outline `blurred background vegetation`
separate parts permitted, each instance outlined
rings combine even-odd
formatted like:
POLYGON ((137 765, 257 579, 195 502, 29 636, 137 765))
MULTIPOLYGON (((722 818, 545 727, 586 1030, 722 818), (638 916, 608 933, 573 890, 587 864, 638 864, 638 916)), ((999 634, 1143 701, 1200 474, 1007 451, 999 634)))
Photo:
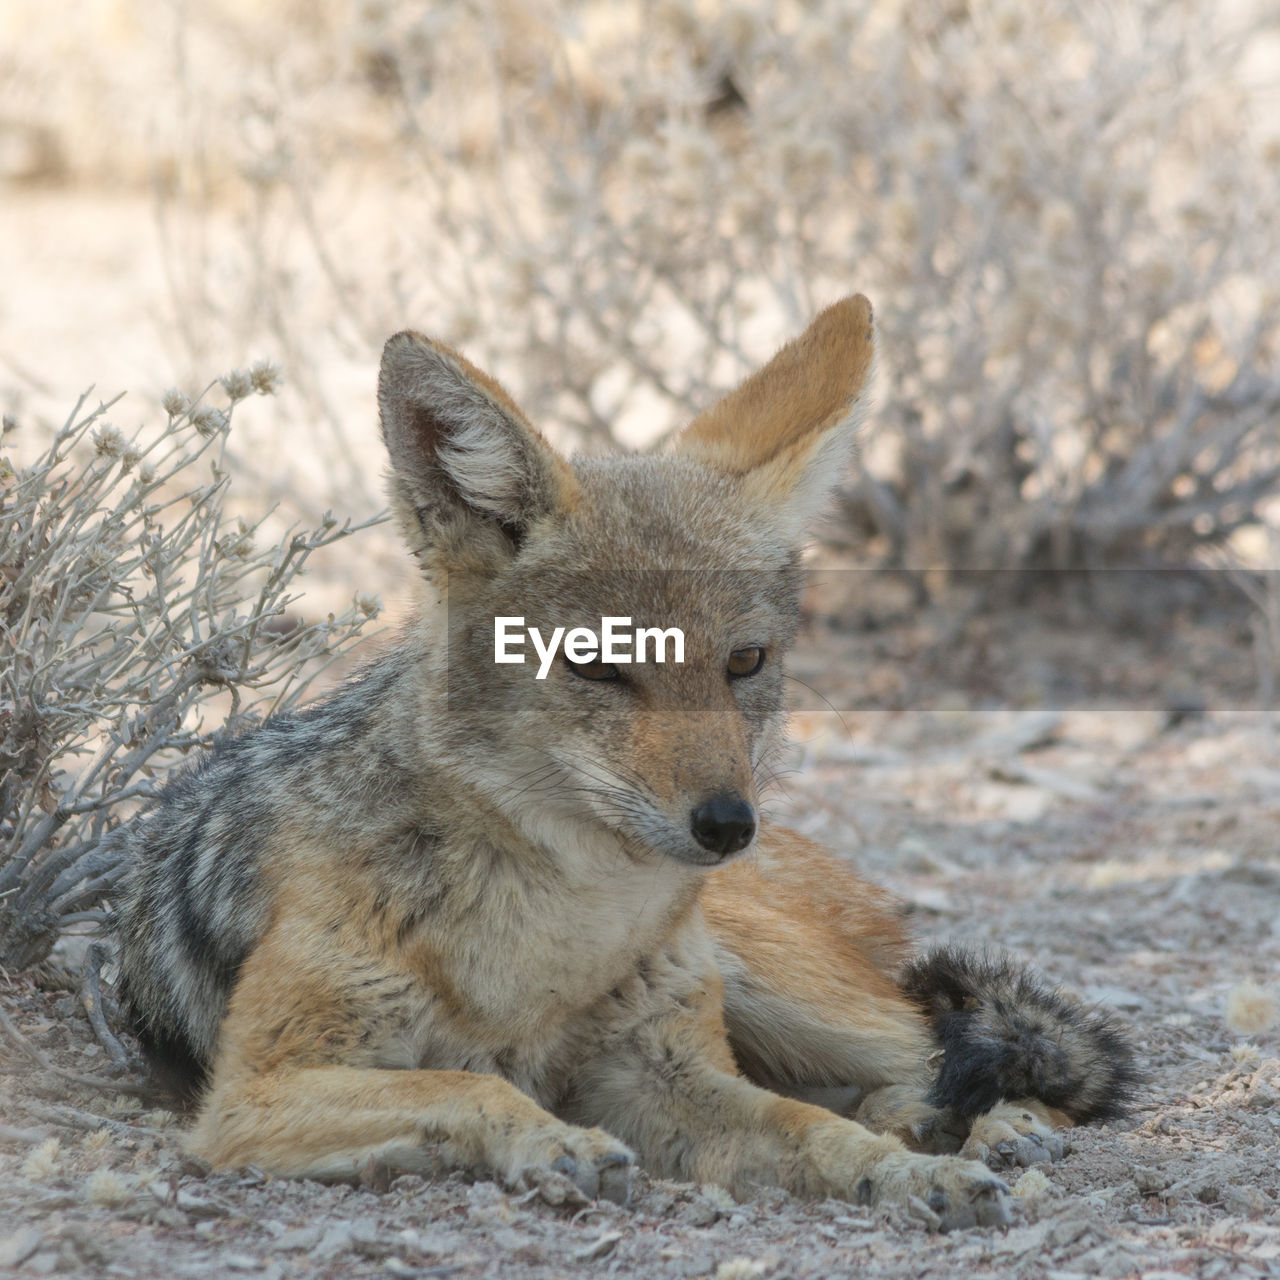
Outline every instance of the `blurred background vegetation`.
MULTIPOLYGON (((1207 544, 1265 564, 1280 467, 1280 24, 1269 6, 1214 1, 906 0, 441 0, 427 5, 368 0, 65 1, 57 24, 38 0, 8 0, 0 17, 0 264, 0 402, 23 420, 58 420, 87 383, 148 395, 266 355, 285 369, 285 393, 243 422, 231 447, 245 499, 263 496, 309 518, 328 506, 367 517, 381 502, 371 391, 378 346, 390 331, 412 324, 461 346, 500 376, 561 444, 650 444, 709 401, 837 295, 860 288, 876 303, 882 350, 877 412, 842 514, 863 561, 919 568, 1186 562, 1207 544)), ((375 579, 397 562, 367 539, 375 579)))

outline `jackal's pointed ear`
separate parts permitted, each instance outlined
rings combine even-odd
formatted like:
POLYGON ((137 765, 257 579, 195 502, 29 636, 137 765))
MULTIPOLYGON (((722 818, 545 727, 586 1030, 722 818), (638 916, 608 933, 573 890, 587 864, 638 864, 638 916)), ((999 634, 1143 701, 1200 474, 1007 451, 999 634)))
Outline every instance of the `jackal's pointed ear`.
POLYGON ((524 416, 503 388, 454 350, 408 330, 394 335, 385 345, 379 375, 378 396, 383 437, 391 459, 391 500, 411 549, 431 563, 442 561, 448 568, 490 568, 515 555, 534 522, 573 502, 577 484, 569 467, 524 416))
POLYGON ((871 304, 859 294, 845 299, 822 311, 801 336, 784 346, 770 362, 695 420, 678 436, 676 451, 739 478, 746 495, 777 521, 783 535, 798 542, 850 462, 863 411, 863 396, 874 365, 874 328, 871 304))

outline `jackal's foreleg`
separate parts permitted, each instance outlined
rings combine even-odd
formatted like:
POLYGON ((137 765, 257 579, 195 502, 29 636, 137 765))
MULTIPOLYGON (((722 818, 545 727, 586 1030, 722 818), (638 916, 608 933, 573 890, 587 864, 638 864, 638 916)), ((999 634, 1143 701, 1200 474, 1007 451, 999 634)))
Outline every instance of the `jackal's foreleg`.
POLYGON ((626 1197, 632 1163, 631 1151, 608 1134, 563 1123, 504 1078, 462 1070, 386 1069, 379 1060, 384 1047, 395 1042, 410 1003, 424 998, 410 977, 351 937, 350 947, 332 949, 296 921, 273 929, 245 962, 221 1027, 218 1054, 189 1142, 191 1149, 220 1168, 252 1163, 275 1175, 347 1180, 360 1177, 369 1166, 403 1173, 461 1167, 493 1175, 512 1185, 554 1182, 557 1176, 570 1178, 588 1196, 626 1197))
POLYGON ((276 1175, 347 1181, 359 1178, 371 1166, 397 1173, 425 1173, 464 1167, 494 1175, 510 1185, 536 1185, 554 1173, 568 1177, 589 1197, 625 1198, 632 1162, 630 1150, 608 1134, 562 1123, 500 1077, 460 1071, 389 1070, 321 1066, 279 1070, 265 1075, 242 1075, 213 1083, 188 1146, 220 1168, 252 1163, 276 1175))

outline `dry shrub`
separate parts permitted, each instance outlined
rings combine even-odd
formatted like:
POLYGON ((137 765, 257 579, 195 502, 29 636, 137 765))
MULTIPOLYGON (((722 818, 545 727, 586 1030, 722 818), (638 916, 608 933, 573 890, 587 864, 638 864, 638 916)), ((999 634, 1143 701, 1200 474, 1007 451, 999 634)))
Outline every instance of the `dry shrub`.
MULTIPOLYGON (((245 138, 218 151, 216 166, 250 210, 238 259, 221 258, 205 318, 235 333, 267 328, 315 406, 333 400, 329 353, 365 350, 408 322, 464 345, 508 376, 536 413, 577 439, 653 440, 703 406, 836 295, 860 287, 876 300, 882 345, 880 405, 846 514, 883 563, 998 568, 1182 561, 1260 520, 1280 481, 1280 147, 1266 99, 1245 72, 1268 52, 1266 19, 1205 2, 906 4, 841 0, 558 4, 533 0, 410 7, 368 0, 299 32, 283 70, 244 99, 245 138), (324 321, 325 343, 302 340, 297 317, 324 321)), ((175 227, 204 216, 195 201, 170 205, 175 227)))
POLYGON ((1280 219, 1280 120, 1269 92, 1280 35, 1265 4, 1191 0, 976 0, 972 3, 826 0, 446 0, 422 7, 381 0, 289 0, 266 10, 243 0, 159 10, 135 0, 79 1, 79 21, 50 27, 37 0, 14 0, 0 114, 51 132, 73 171, 150 176, 159 195, 175 293, 175 326, 195 363, 265 338, 289 370, 296 413, 324 426, 326 448, 347 465, 330 482, 368 505, 377 499, 351 448, 350 382, 387 334, 409 323, 466 346, 510 381, 541 419, 573 440, 650 441, 677 425, 798 329, 822 303, 857 287, 876 301, 883 357, 879 407, 846 515, 879 563, 983 567, 1181 562, 1262 518, 1280 480, 1280 219))
POLYGON ((170 391, 165 429, 128 436, 105 417, 117 400, 86 411, 84 398, 42 455, 20 471, 0 455, 0 896, 0 965, 20 968, 44 957, 66 925, 106 920, 110 896, 123 870, 108 833, 158 786, 166 770, 225 726, 229 732, 298 701, 325 662, 348 646, 377 605, 363 596, 343 615, 308 623, 287 611, 311 553, 356 531, 328 516, 317 529, 291 531, 278 545, 256 546, 260 528, 223 514, 229 479, 222 460, 235 406, 248 395, 273 392, 278 374, 266 364, 222 378, 226 409, 170 391))

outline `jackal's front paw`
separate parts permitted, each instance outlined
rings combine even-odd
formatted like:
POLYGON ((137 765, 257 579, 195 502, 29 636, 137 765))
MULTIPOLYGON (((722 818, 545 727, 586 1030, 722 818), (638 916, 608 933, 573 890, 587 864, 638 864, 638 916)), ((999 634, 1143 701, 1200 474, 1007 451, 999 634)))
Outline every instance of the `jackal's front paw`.
POLYGON ((865 1203, 899 1203, 919 1210, 936 1229, 943 1231, 979 1226, 1005 1226, 1010 1220, 1008 1188, 981 1163, 952 1156, 928 1156, 905 1152, 890 1155, 878 1162, 872 1174, 862 1180, 857 1189, 859 1200, 865 1203))
POLYGON ((629 1198, 634 1164, 633 1155, 628 1148, 603 1130, 579 1128, 559 1123, 540 1128, 515 1142, 509 1166, 508 1182, 531 1189, 538 1188, 552 1203, 563 1203, 581 1196, 588 1200, 600 1198, 624 1205, 629 1198))
POLYGON ((1061 1134, 1052 1127, 1042 1106, 1034 1102, 1019 1103, 1001 1103, 975 1121, 960 1154, 981 1161, 991 1168, 997 1170, 1051 1163, 1062 1158, 1066 1145, 1061 1134))

